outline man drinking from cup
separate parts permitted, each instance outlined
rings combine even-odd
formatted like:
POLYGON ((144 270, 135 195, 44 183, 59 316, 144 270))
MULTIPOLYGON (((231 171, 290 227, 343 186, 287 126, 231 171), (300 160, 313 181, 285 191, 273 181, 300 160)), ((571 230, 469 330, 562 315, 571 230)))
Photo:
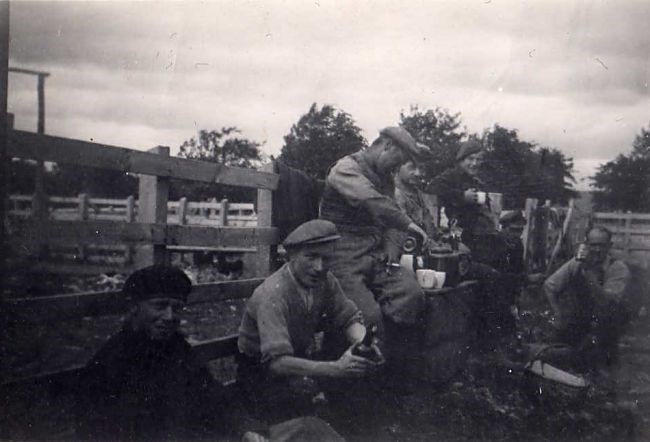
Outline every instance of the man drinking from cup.
POLYGON ((613 258, 609 253, 611 246, 611 232, 603 227, 593 227, 587 234, 587 242, 579 247, 575 257, 567 262, 545 281, 544 290, 554 314, 555 339, 572 346, 587 358, 594 357, 586 362, 603 362, 608 365, 615 362, 618 339, 629 319, 625 296, 630 282, 630 271, 623 261, 613 258))

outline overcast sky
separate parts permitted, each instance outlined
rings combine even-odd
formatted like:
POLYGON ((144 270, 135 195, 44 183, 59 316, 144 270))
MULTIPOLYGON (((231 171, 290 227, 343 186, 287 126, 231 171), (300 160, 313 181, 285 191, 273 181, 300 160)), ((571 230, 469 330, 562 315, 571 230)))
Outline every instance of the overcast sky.
MULTIPOLYGON (((214 129, 235 124, 247 137, 264 143, 264 152, 277 155, 290 128, 313 102, 331 104, 351 114, 371 142, 381 127, 397 124, 400 111, 416 104, 425 109, 438 106, 462 114, 463 125, 476 133, 497 123, 519 131, 520 138, 557 148, 575 160, 577 178, 593 174, 596 166, 630 150, 635 134, 650 123, 650 1, 511 1, 495 0, 439 1, 273 1, 167 2, 10 2, 10 66, 44 69, 52 74, 46 81, 46 133, 141 149, 161 144, 171 146, 173 152, 199 129, 214 129)), ((36 130, 36 80, 28 75, 10 74, 9 110, 15 114, 17 129, 36 130)))

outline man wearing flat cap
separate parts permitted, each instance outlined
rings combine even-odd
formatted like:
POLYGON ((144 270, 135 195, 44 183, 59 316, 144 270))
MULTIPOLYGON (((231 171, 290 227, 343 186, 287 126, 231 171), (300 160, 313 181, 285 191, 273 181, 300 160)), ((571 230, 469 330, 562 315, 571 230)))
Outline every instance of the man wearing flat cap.
POLYGON ((404 271, 398 265, 401 253, 401 240, 404 236, 404 232, 411 231, 427 240, 427 233, 399 208, 395 200, 393 176, 400 166, 410 160, 417 164, 426 153, 405 129, 398 127, 389 127, 380 131, 379 136, 368 148, 342 158, 329 170, 320 207, 320 217, 335 223, 341 236, 331 262, 332 271, 339 280, 344 291, 361 310, 367 323, 377 324, 388 361, 402 359, 397 354, 402 352, 419 334, 419 328, 424 306, 424 295, 413 275, 404 271))
MULTIPOLYGON (((259 413, 271 422, 313 413, 313 399, 321 390, 322 385, 333 381, 363 377, 377 368, 381 363, 352 354, 352 349, 361 342, 366 332, 359 309, 345 295, 337 279, 329 270, 329 262, 339 235, 333 223, 323 220, 312 220, 301 225, 288 235, 283 244, 288 253, 288 262, 264 281, 255 291, 247 303, 239 330, 238 381, 246 388, 248 397, 259 413), (331 350, 327 356, 318 351, 325 347, 336 347, 335 343, 343 343, 343 347, 331 350)), ((381 360, 381 354, 375 345, 375 353, 381 360)))

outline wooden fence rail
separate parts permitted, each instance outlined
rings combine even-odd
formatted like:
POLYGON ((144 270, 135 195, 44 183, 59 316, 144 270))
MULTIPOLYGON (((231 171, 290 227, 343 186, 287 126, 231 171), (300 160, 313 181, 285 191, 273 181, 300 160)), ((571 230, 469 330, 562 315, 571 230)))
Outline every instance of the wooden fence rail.
MULTIPOLYGON (((256 228, 252 226, 258 216, 265 220, 270 217, 272 191, 277 188, 279 176, 271 172, 232 167, 208 162, 169 157, 169 148, 160 146, 145 152, 125 148, 14 130, 10 130, 7 139, 9 157, 66 163, 139 174, 139 200, 92 199, 83 193, 76 198, 48 197, 41 188, 32 198, 17 196, 12 199, 14 217, 19 219, 12 223, 12 245, 41 258, 49 253, 49 246, 74 244, 80 257, 85 258, 88 245, 138 245, 133 254, 127 249, 128 260, 133 260, 132 268, 169 261, 168 247, 180 248, 185 247, 256 247, 260 253, 271 253, 277 243, 277 230, 268 223, 256 228), (252 207, 213 201, 206 203, 183 200, 176 202, 168 202, 169 182, 172 178, 256 188, 260 191, 257 206, 262 208, 258 215, 253 212, 252 207), (59 205, 52 213, 47 207, 59 205)), ((255 274, 264 275, 268 273, 271 258, 259 261, 255 274)))
MULTIPOLYGON (((178 201, 167 201, 167 224, 175 223, 184 225, 188 224, 210 226, 222 226, 255 227, 257 222, 257 216, 252 203, 232 203, 225 199, 220 201, 214 200, 201 202, 182 199, 178 201)), ((48 197, 49 219, 62 220, 95 219, 134 222, 138 209, 138 203, 133 196, 122 199, 94 198, 82 193, 76 197, 64 197, 52 196, 48 197)), ((29 195, 11 195, 9 199, 10 203, 9 215, 18 218, 27 218, 33 216, 32 205, 33 197, 29 195)))
MULTIPOLYGON (((127 302, 121 291, 108 291, 104 292, 92 292, 23 298, 7 298, 4 305, 6 318, 11 321, 23 324, 39 323, 94 316, 125 313, 127 306, 127 302)), ((188 304, 196 304, 206 302, 221 301, 248 298, 252 292, 263 280, 262 278, 253 278, 233 281, 225 281, 213 283, 195 284, 189 297, 188 304)))
POLYGON ((277 188, 279 178, 276 174, 249 169, 232 167, 209 162, 167 156, 125 148, 95 143, 16 130, 11 130, 8 134, 7 145, 8 157, 48 161, 129 172, 167 178, 175 178, 187 180, 273 190, 277 188))

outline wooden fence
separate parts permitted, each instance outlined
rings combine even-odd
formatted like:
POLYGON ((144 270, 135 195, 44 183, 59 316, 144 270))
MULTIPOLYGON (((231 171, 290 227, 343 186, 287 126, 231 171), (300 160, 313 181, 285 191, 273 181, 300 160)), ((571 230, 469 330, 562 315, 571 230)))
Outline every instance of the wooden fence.
MULTIPOLYGON (((226 199, 218 201, 214 198, 210 201, 201 202, 189 201, 185 197, 177 201, 167 201, 167 224, 218 226, 256 227, 257 217, 252 203, 231 203, 226 199)), ((59 220, 80 220, 95 219, 132 222, 136 220, 138 209, 138 201, 132 196, 122 199, 94 198, 83 193, 75 197, 48 196, 48 219, 59 220)), ((33 195, 11 195, 9 199, 10 207, 8 213, 11 217, 24 218, 32 217, 33 212, 32 207, 33 195)))
POLYGON ((613 250, 618 253, 637 260, 641 262, 650 263, 650 214, 628 213, 613 213, 595 212, 592 216, 592 223, 595 225, 601 225, 610 229, 613 234, 613 250))
MULTIPOLYGON (((124 201, 124 217, 107 214, 106 207, 117 201, 99 200, 99 210, 104 216, 91 216, 93 199, 83 196, 71 200, 48 198, 41 187, 36 189, 28 215, 13 220, 10 241, 12 247, 37 257, 49 246, 76 244, 79 248, 123 245, 134 246, 133 267, 137 268, 153 263, 169 262, 169 247, 220 247, 253 248, 257 251, 256 274, 266 275, 270 268, 271 254, 277 242, 277 230, 271 227, 272 191, 277 188, 279 176, 268 172, 232 167, 201 161, 170 157, 168 147, 158 147, 148 152, 14 130, 10 130, 8 136, 8 157, 73 164, 139 174, 139 201, 129 198, 124 201), (220 210, 219 223, 204 225, 191 225, 193 210, 217 213, 213 203, 168 202, 169 178, 233 185, 258 189, 257 218, 255 227, 230 225, 229 210, 220 210), (50 217, 49 203, 68 205, 68 210, 54 210, 55 216, 50 217), (170 206, 175 217, 180 223, 172 224, 169 218, 170 206), (57 216, 56 212, 69 215, 68 219, 57 216)), ((16 204, 27 205, 26 198, 17 197, 16 204)), ((233 210, 247 210, 250 208, 233 206, 233 210)))
POLYGON ((588 229, 594 225, 604 226, 612 231, 613 253, 619 257, 636 262, 645 267, 650 263, 650 214, 626 213, 586 212, 575 207, 572 199, 568 207, 551 207, 549 203, 540 206, 535 198, 526 200, 525 217, 527 221, 522 237, 526 264, 529 271, 550 272, 574 254, 578 244, 585 241, 588 229))

